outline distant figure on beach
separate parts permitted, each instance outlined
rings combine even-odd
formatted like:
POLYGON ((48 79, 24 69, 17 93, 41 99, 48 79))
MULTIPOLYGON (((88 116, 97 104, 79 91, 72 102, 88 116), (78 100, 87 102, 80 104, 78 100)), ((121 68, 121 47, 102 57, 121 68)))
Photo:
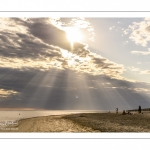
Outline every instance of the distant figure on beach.
POLYGON ((131 115, 131 112, 129 111, 126 113, 129 115, 131 115))
POLYGON ((141 113, 141 106, 139 106, 138 112, 141 113))
POLYGON ((125 115, 126 114, 125 111, 124 109, 122 115, 125 115))
POLYGON ((116 108, 116 112, 118 115, 118 108, 116 108))

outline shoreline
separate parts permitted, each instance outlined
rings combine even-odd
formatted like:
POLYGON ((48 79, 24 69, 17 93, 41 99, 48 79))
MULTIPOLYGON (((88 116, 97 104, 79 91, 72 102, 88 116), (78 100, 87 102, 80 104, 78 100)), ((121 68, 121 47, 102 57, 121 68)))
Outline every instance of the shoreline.
POLYGON ((33 117, 29 118, 25 118, 18 120, 18 125, 14 126, 8 126, 3 128, 0 128, 0 132, 93 132, 93 130, 91 128, 87 127, 81 127, 81 125, 79 125, 63 118, 63 117, 67 115, 62 114, 64 115, 59 115, 41 116, 33 117), (10 129, 12 130, 9 130, 10 129))
POLYGON ((73 111, 69 110, 29 110, 31 111, 23 110, 19 110, 21 111, 15 110, 10 111, 2 110, 4 111, 0 111, 0 122, 2 121, 13 120, 11 121, 15 120, 19 120, 25 118, 38 117, 43 116, 58 115, 69 114, 67 115, 72 114, 87 113, 105 113, 102 111, 96 111, 90 110, 92 111, 82 110, 71 110, 73 111))
POLYGON ((73 132, 77 133, 94 132, 150 132, 150 113, 139 114, 129 115, 121 115, 121 113, 117 114, 113 113, 80 113, 74 114, 70 113, 72 114, 53 115, 47 116, 40 116, 28 118, 25 118, 18 120, 18 125, 12 126, 8 126, 3 128, 0 128, 0 132, 73 132))

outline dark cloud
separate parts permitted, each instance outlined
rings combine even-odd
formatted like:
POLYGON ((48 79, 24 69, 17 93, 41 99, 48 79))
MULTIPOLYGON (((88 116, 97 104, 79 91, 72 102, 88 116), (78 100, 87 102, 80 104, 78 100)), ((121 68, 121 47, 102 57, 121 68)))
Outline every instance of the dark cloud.
POLYGON ((53 56, 60 57, 61 55, 60 50, 57 50, 59 49, 52 46, 47 45, 39 40, 39 39, 34 38, 33 36, 22 34, 17 33, 15 34, 11 34, 8 36, 3 33, 4 35, 0 32, 0 38, 2 42, 0 43, 3 45, 0 49, 0 52, 1 56, 13 58, 28 58, 35 59, 40 57, 41 54, 41 56, 50 57, 55 57, 53 56), (13 39, 13 44, 12 42, 13 39))
POLYGON ((70 49, 71 46, 68 40, 67 39, 66 34, 65 32, 50 24, 38 23, 33 23, 29 29, 29 30, 31 33, 32 34, 36 37, 40 38, 41 39, 46 43, 50 44, 51 45, 56 45, 65 49, 70 49))
MULTIPOLYGON (((2 60, 3 59, 7 60, 7 66, 5 67, 11 67, 11 65, 9 66, 9 62, 15 62, 16 67, 20 67, 20 64, 23 63, 28 62, 29 67, 32 68, 30 64, 35 64, 36 61, 36 66, 38 66, 38 60, 41 65, 41 61, 45 61, 47 64, 53 61, 52 65, 56 63, 56 61, 57 61, 61 63, 64 68, 63 64, 67 64, 66 60, 62 57, 62 54, 61 49, 66 49, 77 55, 81 57, 86 57, 87 54, 88 56, 89 50, 86 49, 85 44, 81 43, 74 43, 74 48, 71 48, 71 44, 70 43, 67 39, 66 37, 66 33, 58 28, 51 24, 49 19, 43 18, 33 18, 27 19, 11 18, 7 18, 3 20, 5 23, 3 29, 4 30, 0 30, 0 44, 2 45, 0 49, 1 59, 2 60), (19 62, 19 58, 21 62, 17 64, 16 62, 19 62)), ((57 65, 61 67, 61 64, 57 65)), ((38 68, 41 68, 40 64, 38 68)), ((65 67, 69 67, 67 66, 65 65, 65 67)))
POLYGON ((103 58, 99 58, 93 57, 92 60, 94 64, 96 64, 97 67, 99 67, 103 69, 112 68, 109 66, 114 66, 114 63, 107 62, 107 59, 103 58))
POLYGON ((88 53, 88 49, 87 51, 85 48, 86 45, 82 43, 76 42, 74 44, 72 49, 71 43, 68 41, 67 37, 66 32, 56 27, 51 24, 46 24, 41 22, 39 23, 33 23, 30 27, 29 29, 30 33, 36 37, 37 37, 44 41, 44 42, 49 44, 50 45, 54 45, 70 51, 73 53, 80 55, 80 56, 85 55, 88 53))
MULTIPOLYGON (((124 69, 104 58, 90 52, 87 45, 83 43, 75 42, 71 45, 66 36, 66 32, 52 24, 50 19, 46 18, 31 18, 27 19, 23 18, 22 19, 16 18, 7 18, 2 21, 7 23, 4 25, 3 30, 0 30, 0 44, 2 45, 0 49, 1 59, 6 61, 4 67, 11 67, 12 65, 16 68, 25 69, 33 68, 35 67, 40 69, 44 69, 46 70, 52 67, 65 68, 63 69, 69 68, 75 70, 76 68, 80 71, 99 74, 103 73, 108 75, 117 76, 121 74, 124 69), (64 49, 76 56, 73 58, 64 58, 63 54, 62 49, 64 49), (70 59, 79 60, 70 65, 70 59), (81 58, 75 58, 79 56, 81 58), (92 58, 87 60, 86 58, 92 58), (103 72, 100 71, 103 69, 103 72)), ((0 64, 4 63, 0 61, 0 64)))
POLYGON ((37 70, 24 71, 5 69, 0 69, 1 75, 0 89, 13 90, 18 92, 17 94, 10 96, 6 98, 0 99, 0 107, 7 108, 7 107, 14 108, 20 107, 29 108, 56 109, 65 109, 69 110, 73 109, 82 110, 87 109, 96 110, 100 110, 104 109, 108 110, 113 109, 114 111, 117 106, 120 109, 128 109, 137 108, 140 104, 143 107, 147 107, 149 104, 149 97, 144 93, 140 92, 136 93, 134 89, 138 87, 143 88, 150 88, 150 84, 140 83, 133 83, 128 81, 124 81, 115 79, 111 79, 110 77, 104 75, 100 75, 94 76, 84 73, 78 73, 74 71, 68 70, 63 70, 53 69, 45 72, 37 70))

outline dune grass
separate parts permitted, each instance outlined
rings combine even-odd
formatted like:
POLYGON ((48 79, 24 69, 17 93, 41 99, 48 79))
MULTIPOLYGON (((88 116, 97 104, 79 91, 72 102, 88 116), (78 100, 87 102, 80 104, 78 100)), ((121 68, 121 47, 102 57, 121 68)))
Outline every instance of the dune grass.
POLYGON ((85 113, 83 114, 77 114, 67 115, 62 118, 64 118, 73 121, 73 122, 81 125, 82 126, 90 127, 91 128, 96 132, 150 132, 150 113, 139 114, 137 113, 133 115, 124 115, 112 113, 85 113))

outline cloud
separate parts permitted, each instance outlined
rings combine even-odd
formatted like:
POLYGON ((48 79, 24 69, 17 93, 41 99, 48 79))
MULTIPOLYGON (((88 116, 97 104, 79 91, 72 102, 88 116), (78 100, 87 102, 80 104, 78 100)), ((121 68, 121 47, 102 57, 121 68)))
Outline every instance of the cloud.
POLYGON ((139 72, 139 74, 150 74, 150 70, 141 70, 140 68, 132 67, 134 66, 130 67, 127 67, 130 71, 139 72))
POLYGON ((134 88, 132 89, 130 88, 128 89, 133 91, 133 92, 146 94, 150 94, 150 90, 145 88, 134 88))
POLYGON ((66 33, 62 30, 61 30, 49 23, 45 24, 47 23, 40 21, 42 22, 38 22, 34 21, 31 25, 29 29, 30 33, 36 37, 37 37, 43 41, 44 42, 49 44, 50 45, 56 45, 54 46, 58 45, 56 46, 61 47, 64 49, 71 50, 71 45, 69 41, 67 39, 66 33))
POLYGON ((113 26, 108 29, 111 30, 115 28, 115 26, 113 26))
POLYGON ((140 71, 140 69, 138 68, 136 68, 132 66, 133 67, 128 67, 129 70, 134 71, 140 71))
POLYGON ((126 29, 126 31, 123 27, 122 29, 124 34, 127 35, 129 33, 129 29, 126 29))
POLYGON ((144 70, 146 71, 141 71, 140 74, 150 74, 150 70, 144 70))
POLYGON ((104 109, 110 110, 116 108, 116 104, 120 109, 128 109, 138 107, 142 102, 142 107, 146 107, 149 103, 149 92, 150 84, 139 82, 131 82, 123 80, 115 79, 109 77, 105 75, 93 75, 86 73, 82 73, 68 69, 64 70, 55 69, 55 68, 45 71, 41 71, 37 69, 27 70, 21 71, 17 69, 8 69, 0 68, 1 79, 3 76, 3 80, 0 80, 0 89, 5 92, 9 91, 10 96, 0 98, 0 108, 24 108, 47 109, 54 110, 59 109, 63 110, 65 109, 74 110, 72 109, 81 110, 99 110, 104 109))
MULTIPOLYGON (((3 24, 0 28, 0 44, 2 45, 0 51, 1 54, 0 59, 0 67, 7 68, 17 68, 21 70, 26 70, 35 68, 41 70, 47 70, 52 68, 65 69, 70 69, 93 74, 105 74, 114 77, 120 77, 123 72, 123 66, 110 61, 98 55, 91 52, 90 51, 87 44, 79 42, 75 42, 72 47, 71 43, 68 40, 66 36, 66 32, 64 31, 62 26, 67 24, 62 23, 59 19, 53 20, 55 19, 45 18, 2 18, 1 21, 3 24), (68 53, 67 56, 63 54, 68 53)), ((68 25, 73 25, 78 27, 85 28, 93 34, 94 30, 90 23, 86 20, 77 18, 72 20, 68 25)))
POLYGON ((74 18, 67 24, 70 26, 75 26, 76 28, 80 28, 81 33, 83 30, 84 35, 85 33, 89 39, 89 40, 94 41, 95 39, 95 35, 94 28, 88 20, 84 18, 74 18))
POLYGON ((14 95, 18 93, 18 92, 12 90, 0 89, 0 98, 4 97, 2 98, 8 97, 12 95, 14 95))
POLYGON ((150 70, 142 70, 139 68, 138 68, 131 66, 132 67, 127 67, 127 69, 131 70, 129 71, 138 72, 140 74, 150 74, 150 70))
POLYGON ((2 45, 0 51, 1 54, 0 59, 0 65, 1 67, 26 68, 34 68, 35 66, 41 68, 41 66, 44 66, 45 61, 45 65, 53 60, 54 61, 55 61, 62 56, 61 55, 60 48, 44 43, 41 39, 37 38, 28 32, 31 22, 31 20, 24 21, 23 19, 15 18, 9 18, 5 19, 2 19, 4 25, 0 27, 0 44, 2 45))
POLYGON ((150 49, 149 47, 148 51, 131 51, 132 54, 143 55, 150 55, 150 49))
POLYGON ((150 41, 150 19, 147 18, 142 21, 140 22, 133 22, 132 25, 129 26, 127 30, 123 31, 125 32, 129 32, 128 31, 132 33, 130 34, 129 38, 137 44, 142 45, 140 46, 146 47, 150 41))
POLYGON ((90 55, 92 64, 91 64, 93 69, 98 71, 99 72, 101 73, 99 74, 106 74, 111 76, 112 77, 116 76, 117 77, 123 73, 124 69, 123 65, 120 65, 110 61, 107 59, 102 57, 95 54, 92 54, 90 55))

